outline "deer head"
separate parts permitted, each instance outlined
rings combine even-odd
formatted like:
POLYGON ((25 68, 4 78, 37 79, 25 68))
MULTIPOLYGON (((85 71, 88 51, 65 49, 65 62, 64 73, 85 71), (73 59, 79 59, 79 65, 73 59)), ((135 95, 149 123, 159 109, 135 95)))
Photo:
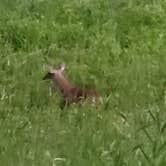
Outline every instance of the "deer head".
POLYGON ((59 66, 55 68, 51 66, 48 66, 49 71, 43 78, 43 80, 50 80, 54 78, 54 76, 58 74, 58 75, 62 74, 65 68, 65 64, 63 64, 59 65, 59 66))

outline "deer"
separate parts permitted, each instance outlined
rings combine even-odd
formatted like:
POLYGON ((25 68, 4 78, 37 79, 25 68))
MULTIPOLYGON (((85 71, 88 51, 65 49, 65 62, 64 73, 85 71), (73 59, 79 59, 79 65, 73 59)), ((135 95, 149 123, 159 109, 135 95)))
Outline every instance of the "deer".
POLYGON ((101 103, 102 99, 100 95, 97 91, 96 89, 88 88, 82 88, 78 86, 72 84, 67 78, 64 74, 65 66, 65 64, 60 64, 59 66, 55 68, 51 66, 48 66, 49 71, 48 72, 43 78, 43 80, 50 80, 53 84, 54 87, 59 90, 60 93, 62 97, 61 108, 64 108, 64 106, 68 106, 73 103, 77 103, 84 100, 88 99, 89 100, 94 104, 97 105, 100 103, 101 103))

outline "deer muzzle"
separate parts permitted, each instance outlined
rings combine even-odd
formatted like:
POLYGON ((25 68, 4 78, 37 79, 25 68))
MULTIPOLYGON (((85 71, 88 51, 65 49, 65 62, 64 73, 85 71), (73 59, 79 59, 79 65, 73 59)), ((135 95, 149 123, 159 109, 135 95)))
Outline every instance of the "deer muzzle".
POLYGON ((47 73, 43 78, 43 80, 49 80, 53 78, 54 74, 52 73, 47 73))

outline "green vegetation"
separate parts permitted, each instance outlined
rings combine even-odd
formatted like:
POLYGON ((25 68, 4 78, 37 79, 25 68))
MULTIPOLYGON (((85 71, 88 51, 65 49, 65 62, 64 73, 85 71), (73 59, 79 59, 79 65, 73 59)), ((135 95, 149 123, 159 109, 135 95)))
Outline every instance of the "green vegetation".
POLYGON ((161 166, 166 166, 166 0, 146 0, 142 1, 136 0, 46 0, 1 0, 0 5, 0 116, 0 165, 5 166, 107 166, 144 166, 148 165, 161 166), (86 86, 94 86, 100 91, 104 99, 104 103, 97 109, 85 104, 81 106, 74 105, 62 111, 59 107, 59 94, 55 91, 51 92, 49 83, 41 80, 47 71, 45 65, 49 64, 56 65, 65 61, 67 75, 75 84, 86 86))

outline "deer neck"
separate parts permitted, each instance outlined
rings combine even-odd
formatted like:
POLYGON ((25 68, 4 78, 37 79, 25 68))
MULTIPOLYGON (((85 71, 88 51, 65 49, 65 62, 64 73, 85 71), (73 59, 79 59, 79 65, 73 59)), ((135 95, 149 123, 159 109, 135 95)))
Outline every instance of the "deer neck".
POLYGON ((73 86, 71 84, 62 74, 56 74, 55 76, 54 74, 53 81, 54 85, 58 88, 63 95, 66 95, 73 86))

